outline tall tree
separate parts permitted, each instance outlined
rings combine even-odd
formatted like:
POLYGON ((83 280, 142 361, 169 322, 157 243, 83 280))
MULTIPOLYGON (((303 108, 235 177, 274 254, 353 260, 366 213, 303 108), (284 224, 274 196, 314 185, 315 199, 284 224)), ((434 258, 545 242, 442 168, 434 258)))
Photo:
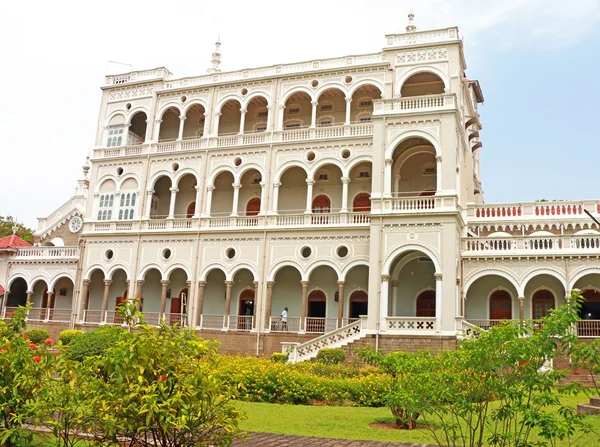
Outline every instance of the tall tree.
POLYGON ((16 234, 21 238, 29 243, 33 243, 33 230, 27 227, 23 224, 15 221, 15 219, 11 216, 3 217, 5 216, 0 216, 0 237, 9 236, 13 234, 13 227, 16 226, 17 228, 16 234))

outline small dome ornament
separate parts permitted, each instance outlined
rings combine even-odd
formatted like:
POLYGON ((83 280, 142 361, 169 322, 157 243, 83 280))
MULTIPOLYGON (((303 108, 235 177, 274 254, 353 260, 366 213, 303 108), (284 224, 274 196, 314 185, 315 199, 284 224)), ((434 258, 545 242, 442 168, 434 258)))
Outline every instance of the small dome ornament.
POLYGON ((82 166, 82 168, 84 176, 85 177, 87 178, 88 173, 90 169, 89 158, 87 155, 85 163, 82 166))
POLYGON ((413 22, 414 18, 414 14, 412 9, 408 15, 408 17, 409 21, 407 26, 406 27, 406 31, 407 33, 411 33, 416 32, 417 29, 413 22))

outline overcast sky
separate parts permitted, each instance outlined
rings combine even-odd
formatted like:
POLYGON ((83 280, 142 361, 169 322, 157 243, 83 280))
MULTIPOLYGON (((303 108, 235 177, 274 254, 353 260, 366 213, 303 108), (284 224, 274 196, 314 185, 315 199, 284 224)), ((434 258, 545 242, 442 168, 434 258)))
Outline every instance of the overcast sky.
POLYGON ((275 1, 153 1, 108 0, 68 1, 0 1, 0 183, 0 215, 12 215, 32 227, 38 226, 35 218, 49 214, 72 196, 85 158, 93 144, 103 82, 109 60, 132 64, 136 71, 164 65, 177 77, 205 74, 217 34, 221 33, 223 71, 282 63, 380 51, 385 42, 384 34, 404 31, 407 12, 413 7, 418 31, 457 25, 465 44, 468 78, 480 80, 486 101, 482 108, 482 177, 486 203, 544 199, 598 199, 600 195, 600 148, 598 131, 600 120, 600 0, 417 0, 275 1))

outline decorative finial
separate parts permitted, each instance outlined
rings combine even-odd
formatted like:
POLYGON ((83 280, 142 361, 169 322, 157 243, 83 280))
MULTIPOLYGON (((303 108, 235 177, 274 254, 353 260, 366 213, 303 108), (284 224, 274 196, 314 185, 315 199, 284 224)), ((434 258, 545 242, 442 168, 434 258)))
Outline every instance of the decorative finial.
POLYGON ((18 230, 19 229, 17 225, 13 225, 12 227, 13 235, 17 235, 16 234, 18 230))
POLYGON ((407 26, 406 27, 406 32, 409 33, 416 32, 417 29, 413 22, 414 18, 414 14, 412 10, 412 8, 408 15, 409 22, 407 26))
POLYGON ((86 160, 84 164, 82 166, 84 177, 88 178, 87 177, 88 173, 90 169, 89 160, 89 156, 86 156, 86 160))
POLYGON ((219 35, 215 44, 215 50, 212 54, 212 60, 211 58, 212 67, 207 70, 208 73, 217 73, 221 71, 220 67, 221 59, 220 46, 221 48, 220 36, 221 35, 219 35))

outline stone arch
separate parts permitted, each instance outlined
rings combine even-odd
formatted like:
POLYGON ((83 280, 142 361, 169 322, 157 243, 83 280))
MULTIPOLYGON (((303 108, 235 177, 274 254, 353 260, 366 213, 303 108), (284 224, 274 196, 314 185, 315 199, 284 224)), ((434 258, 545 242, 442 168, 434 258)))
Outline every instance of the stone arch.
POLYGON ((421 138, 429 142, 435 149, 435 156, 441 156, 442 154, 441 145, 438 140, 436 136, 431 133, 425 131, 412 129, 401 133, 397 135, 389 142, 385 152, 385 159, 392 159, 395 150, 397 146, 405 140, 409 138, 421 138))
POLYGON ((172 108, 177 109, 178 112, 180 117, 182 114, 182 110, 181 105, 177 102, 175 102, 171 101, 161 107, 156 115, 158 119, 162 119, 165 112, 170 109, 172 108))
POLYGON ((465 296, 469 289, 474 282, 478 279, 485 276, 490 276, 494 275, 499 276, 507 280, 515 289, 519 293, 521 293, 521 290, 519 282, 515 276, 511 272, 496 268, 490 268, 488 269, 480 270, 470 275, 466 280, 463 287, 465 296))
POLYGON ((135 190, 139 190, 140 189, 141 181, 138 175, 134 173, 129 173, 124 175, 123 175, 121 179, 118 181, 117 186, 117 192, 121 192, 121 189, 126 180, 132 179, 135 180, 137 184, 137 188, 133 189, 135 190))
POLYGON ((106 279, 113 279, 113 277, 114 273, 118 270, 123 270, 125 273, 128 280, 131 278, 130 271, 128 267, 124 264, 118 264, 111 266, 108 270, 105 275, 106 279))
POLYGON ((118 109, 109 114, 106 118, 104 122, 105 127, 110 125, 111 120, 115 117, 119 115, 123 116, 123 121, 124 123, 128 123, 126 111, 122 110, 123 109, 118 109))
POLYGON ((323 93, 328 90, 337 90, 341 91, 344 95, 346 97, 347 97, 349 93, 346 87, 342 84, 338 82, 328 82, 328 83, 321 86, 316 90, 314 94, 314 98, 318 101, 323 93))
POLYGON ((319 162, 309 170, 309 174, 307 174, 307 180, 314 180, 314 175, 321 169, 325 166, 329 165, 333 165, 337 166, 340 170, 343 177, 345 174, 344 167, 343 163, 339 160, 334 158, 324 158, 326 159, 319 160, 319 162))
POLYGON ((569 282, 569 285, 568 290, 571 290, 577 282, 580 279, 585 276, 589 274, 596 274, 600 275, 600 268, 596 267, 584 267, 577 270, 573 273, 569 282))
POLYGON ((362 163, 370 163, 372 167, 373 161, 372 156, 368 155, 363 155, 354 158, 348 163, 342 171, 343 175, 347 177, 349 177, 353 169, 362 163))
POLYGON ((215 108, 215 112, 220 113, 222 113, 222 108, 227 102, 232 101, 237 101, 240 105, 240 107, 243 107, 244 102, 244 98, 237 94, 227 94, 227 95, 219 100, 216 107, 215 108))
POLYGON ((261 174, 261 178, 264 180, 265 176, 264 169, 263 167, 256 163, 247 163, 249 164, 245 164, 236 172, 238 173, 234 173, 234 179, 236 183, 241 183, 241 180, 245 173, 251 170, 255 170, 259 172, 261 174))
POLYGON ((306 94, 310 97, 311 101, 314 101, 316 97, 311 90, 305 87, 297 86, 292 88, 286 92, 281 96, 280 104, 281 104, 285 105, 288 99, 293 95, 301 92, 306 94))
POLYGON ((196 181, 196 183, 198 186, 200 181, 199 174, 192 168, 187 167, 189 168, 184 168, 179 170, 175 176, 174 180, 173 181, 173 185, 178 185, 175 187, 178 187, 180 181, 183 177, 187 175, 191 175, 195 177, 196 181))
POLYGON ((521 288, 516 288, 519 292, 520 296, 524 296, 524 292, 527 285, 530 280, 539 275, 548 275, 553 277, 557 279, 563 286, 566 292, 568 289, 567 284, 567 280, 563 272, 559 271, 558 269, 546 268, 536 268, 527 273, 520 282, 521 288))
POLYGON ((87 269, 85 274, 83 277, 84 280, 91 280, 92 273, 96 270, 100 270, 103 274, 105 279, 106 277, 107 279, 107 273, 103 265, 98 264, 94 264, 87 269))
POLYGON ((365 258, 361 259, 356 259, 350 262, 345 266, 343 268, 341 271, 342 280, 346 280, 346 276, 352 269, 352 268, 360 266, 365 266, 368 268, 370 267, 369 260, 365 258))
POLYGON ((304 270, 299 263, 293 260, 285 260, 279 262, 273 266, 272 266, 267 278, 267 281, 273 281, 276 275, 282 268, 287 267, 293 267, 298 271, 300 275, 302 280, 305 280, 304 270))
POLYGON ((138 276, 138 280, 144 280, 145 277, 148 272, 149 271, 153 269, 157 270, 161 275, 161 279, 166 279, 165 275, 164 274, 164 270, 162 266, 156 263, 152 263, 145 265, 139 272, 138 276))
POLYGON ((204 267, 200 275, 200 280, 205 281, 207 280, 207 277, 210 272, 214 270, 218 270, 222 271, 225 276, 225 277, 227 281, 229 270, 224 264, 216 262, 214 262, 204 267))
POLYGON ((421 73, 429 73, 433 74, 437 76, 441 79, 444 84, 445 92, 448 92, 450 89, 450 83, 447 75, 443 71, 438 68, 434 66, 428 65, 420 65, 405 72, 398 80, 396 84, 396 90, 395 94, 399 97, 403 86, 406 81, 407 80, 414 75, 421 73))
POLYGON ((141 112, 145 114, 147 118, 149 116, 149 112, 145 107, 141 106, 137 106, 128 111, 128 112, 126 116, 126 124, 127 126, 131 125, 131 121, 135 115, 141 112))
POLYGON ((169 172, 165 170, 161 170, 153 175, 150 179, 148 183, 149 184, 151 189, 154 189, 157 181, 161 179, 163 177, 167 177, 171 180, 171 185, 175 185, 175 180, 173 175, 169 172))
POLYGON ((175 263, 170 265, 166 268, 166 269, 163 274, 163 279, 168 279, 173 271, 179 269, 183 270, 186 274, 189 280, 190 277, 191 279, 191 273, 190 269, 186 264, 180 263, 175 263))
POLYGON ((439 257, 433 249, 423 244, 419 243, 410 243, 399 246, 387 256, 382 269, 382 274, 390 274, 390 267, 397 257, 404 253, 408 251, 419 251, 423 253, 429 257, 433 263, 435 267, 435 273, 442 273, 442 269, 439 257))
POLYGON ((304 170, 307 176, 307 180, 310 173, 310 169, 307 165, 302 162, 296 161, 290 161, 285 163, 280 167, 278 169, 275 173, 273 181, 276 183, 281 181, 282 175, 289 169, 294 167, 298 167, 304 170))
POLYGON ((185 104, 181 111, 181 112, 183 116, 187 116, 187 113, 191 107, 192 108, 195 105, 199 105, 203 107, 205 111, 209 109, 206 103, 203 99, 199 99, 194 99, 187 102, 185 104))
POLYGON ((29 281, 27 282, 28 288, 28 290, 33 290, 33 289, 36 285, 38 282, 43 281, 48 289, 48 290, 52 290, 50 287, 50 282, 51 282, 45 275, 41 274, 34 277, 29 281))
POLYGON ((383 84, 378 80, 374 78, 366 78, 356 82, 348 91, 348 96, 352 96, 359 88, 367 85, 371 85, 379 89, 380 93, 383 99, 385 91, 383 84))
POLYGON ((206 182, 207 186, 214 186, 214 182, 217 177, 221 174, 226 171, 232 174, 232 175, 235 181, 236 177, 236 171, 232 167, 225 165, 220 165, 212 170, 212 171, 206 182))
POLYGON ((308 266, 304 275, 302 279, 305 280, 309 280, 311 275, 313 271, 320 267, 325 266, 329 266, 334 270, 338 277, 338 281, 344 281, 344 276, 338 265, 334 262, 330 260, 324 259, 320 259, 322 260, 317 260, 312 263, 308 266))
POLYGON ((241 104, 243 108, 247 108, 247 107, 253 99, 260 98, 264 98, 262 99, 266 100, 268 106, 271 106, 271 99, 269 93, 263 90, 259 90, 249 94, 248 96, 244 98, 244 100, 241 104))
POLYGON ((75 275, 70 272, 62 272, 62 273, 55 275, 52 279, 48 284, 48 290, 54 290, 56 283, 61 279, 66 278, 70 280, 74 285, 75 283, 75 275))
POLYGON ((107 174, 98 179, 98 180, 96 184, 95 193, 100 193, 100 188, 101 190, 102 185, 108 181, 113 181, 115 185, 115 190, 118 191, 119 179, 113 174, 107 174))
POLYGON ((259 277, 258 270, 254 266, 249 263, 239 263, 234 266, 228 274, 226 274, 226 280, 234 280, 236 274, 242 270, 247 270, 251 272, 255 281, 259 281, 259 277))

